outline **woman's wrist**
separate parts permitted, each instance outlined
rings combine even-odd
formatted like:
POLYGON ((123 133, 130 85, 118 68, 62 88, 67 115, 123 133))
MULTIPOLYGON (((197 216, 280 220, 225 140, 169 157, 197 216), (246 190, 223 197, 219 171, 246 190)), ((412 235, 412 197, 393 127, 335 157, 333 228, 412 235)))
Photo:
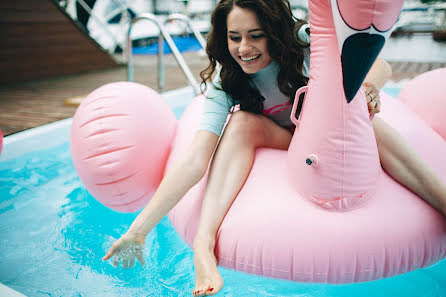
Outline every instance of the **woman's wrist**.
POLYGON ((132 225, 127 231, 124 236, 125 236, 135 241, 144 243, 147 233, 142 230, 141 230, 135 226, 132 225))

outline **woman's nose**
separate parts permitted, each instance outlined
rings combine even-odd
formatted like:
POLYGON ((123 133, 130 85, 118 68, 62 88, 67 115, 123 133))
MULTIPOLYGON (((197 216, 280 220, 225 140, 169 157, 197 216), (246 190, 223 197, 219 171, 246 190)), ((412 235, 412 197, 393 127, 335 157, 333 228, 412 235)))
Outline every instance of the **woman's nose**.
POLYGON ((247 53, 250 51, 251 47, 250 43, 246 39, 242 39, 240 43, 239 50, 240 54, 247 53))

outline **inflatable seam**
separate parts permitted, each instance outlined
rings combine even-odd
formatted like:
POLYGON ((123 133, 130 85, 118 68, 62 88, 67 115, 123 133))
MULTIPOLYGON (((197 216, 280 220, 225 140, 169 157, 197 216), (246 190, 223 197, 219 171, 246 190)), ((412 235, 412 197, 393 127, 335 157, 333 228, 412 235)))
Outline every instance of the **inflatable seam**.
POLYGON ((150 190, 146 192, 142 195, 136 199, 131 201, 129 201, 125 203, 121 204, 105 203, 103 202, 104 205, 109 206, 119 206, 117 207, 126 206, 132 204, 140 200, 144 199, 144 197, 146 197, 150 192, 150 190))
POLYGON ((354 205, 358 203, 355 202, 351 204, 350 205, 349 201, 358 201, 364 198, 364 197, 366 193, 363 193, 356 197, 338 197, 330 200, 326 200, 321 198, 315 197, 313 194, 311 197, 314 203, 319 206, 325 209, 334 210, 351 210, 354 205))
POLYGON ((110 114, 112 115, 108 115, 96 117, 87 121, 79 126, 79 128, 81 128, 85 126, 90 123, 94 122, 94 121, 106 118, 121 117, 130 116, 127 114, 110 114))
POLYGON ((85 137, 87 139, 89 139, 95 137, 99 135, 102 135, 110 133, 111 132, 118 131, 121 129, 116 129, 110 128, 112 129, 103 129, 96 131, 85 137))
POLYGON ((120 179, 109 182, 101 183, 96 183, 95 185, 99 186, 103 186, 112 184, 121 182, 134 176, 139 172, 134 172, 136 173, 130 174, 130 175, 120 179))
POLYGON ((135 147, 135 145, 129 145, 131 146, 127 146, 119 148, 116 149, 103 152, 90 156, 83 158, 82 160, 86 161, 87 160, 93 159, 93 158, 109 154, 116 152, 130 149, 135 147))

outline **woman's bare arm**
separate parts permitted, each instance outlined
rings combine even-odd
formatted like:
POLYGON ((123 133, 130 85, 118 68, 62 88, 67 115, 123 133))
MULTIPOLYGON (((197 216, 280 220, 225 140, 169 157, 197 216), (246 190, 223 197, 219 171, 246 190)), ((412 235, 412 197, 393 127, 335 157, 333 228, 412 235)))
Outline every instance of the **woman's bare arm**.
POLYGON ((392 75, 392 70, 390 65, 386 61, 381 58, 377 58, 372 67, 368 73, 364 81, 364 85, 365 84, 369 83, 374 85, 376 89, 380 90, 390 79, 392 75))

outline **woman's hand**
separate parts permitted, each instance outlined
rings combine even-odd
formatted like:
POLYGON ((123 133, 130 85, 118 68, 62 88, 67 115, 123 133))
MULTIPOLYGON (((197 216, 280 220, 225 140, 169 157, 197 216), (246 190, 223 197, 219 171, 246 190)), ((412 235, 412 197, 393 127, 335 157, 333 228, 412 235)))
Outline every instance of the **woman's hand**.
POLYGON ((110 259, 113 255, 113 266, 118 267, 121 260, 123 268, 132 268, 135 262, 135 258, 140 262, 141 266, 144 264, 143 249, 145 242, 144 238, 138 237, 132 234, 126 233, 113 244, 107 253, 102 259, 104 261, 110 259))
POLYGON ((380 107, 381 105, 380 100, 379 89, 376 88, 374 84, 367 82, 363 84, 365 88, 365 95, 367 102, 369 113, 372 118, 375 114, 380 112, 380 107))

